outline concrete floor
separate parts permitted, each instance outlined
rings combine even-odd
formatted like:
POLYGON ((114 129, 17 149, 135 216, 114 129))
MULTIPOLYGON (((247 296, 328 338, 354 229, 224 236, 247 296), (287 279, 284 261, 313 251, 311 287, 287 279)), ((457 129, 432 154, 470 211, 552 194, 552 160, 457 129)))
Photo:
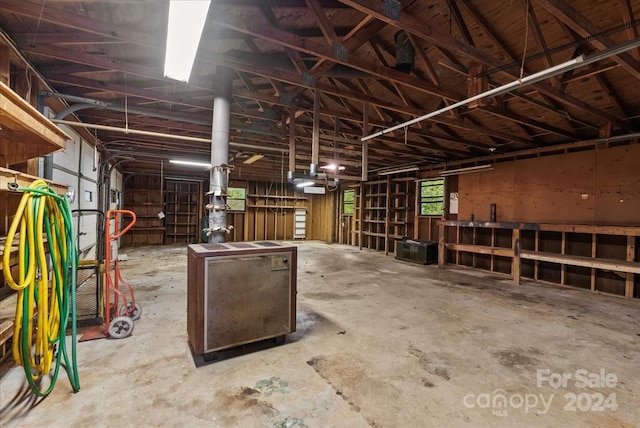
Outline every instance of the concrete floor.
POLYGON ((385 254, 339 245, 300 241, 298 271, 298 331, 284 345, 196 367, 186 341, 186 247, 148 247, 124 249, 129 261, 122 263, 124 277, 133 282, 143 313, 131 337, 122 340, 102 339, 78 344, 82 390, 74 395, 64 375, 48 398, 38 401, 26 390, 23 372, 5 360, 0 377, 1 426, 129 427, 148 426, 179 427, 371 427, 483 426, 632 427, 640 425, 640 302, 530 282, 517 288, 503 277, 465 269, 441 269, 398 261, 385 254), (564 374, 566 383, 553 383, 564 374), (582 386, 586 377, 592 386, 582 386))

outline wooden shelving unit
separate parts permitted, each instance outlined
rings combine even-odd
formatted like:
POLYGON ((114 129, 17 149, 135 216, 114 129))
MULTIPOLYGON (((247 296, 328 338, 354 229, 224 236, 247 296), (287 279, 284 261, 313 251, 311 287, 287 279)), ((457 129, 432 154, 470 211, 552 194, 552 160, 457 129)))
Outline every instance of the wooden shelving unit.
MULTIPOLYGON (((0 259, 4 256, 5 236, 22 194, 18 192, 9 191, 13 185, 24 187, 41 178, 5 168, 10 165, 22 162, 63 149, 69 137, 60 129, 4 83, 0 82, 0 215, 2 221, 0 225, 0 259)), ((2 310, 0 318, 0 361, 7 353, 6 348, 9 340, 13 334, 13 320, 9 317, 10 311, 2 310)), ((15 293, 4 284, 4 276, 0 272, 0 299, 3 309, 11 307, 15 299, 15 293)), ((18 259, 17 255, 18 247, 16 242, 11 248, 11 269, 14 273, 14 277, 18 275, 17 269, 18 259)), ((63 194, 69 189, 65 185, 49 182, 52 188, 59 194, 63 194)), ((0 265, 0 271, 4 268, 0 265)))
POLYGON ((11 165, 64 149, 66 142, 70 138, 66 134, 31 105, 17 94, 8 86, 0 81, 0 126, 3 130, 0 134, 0 166, 11 165))
POLYGON ((503 273, 510 274, 518 285, 522 277, 547 281, 594 291, 614 294, 631 298, 640 298, 640 261, 637 253, 640 246, 640 227, 635 227, 494 222, 440 221, 439 264, 442 268, 447 262, 503 273), (447 242, 447 237, 455 236, 454 242, 447 242), (455 228, 455 233, 446 233, 450 228, 455 228))
POLYGON ((356 190, 354 197, 354 229, 352 233, 357 237, 352 241, 361 247, 382 251, 388 254, 395 251, 395 242, 413 234, 414 203, 415 179, 411 177, 405 178, 388 178, 381 180, 372 181, 361 184, 356 190))
POLYGON ((122 245, 155 245, 164 243, 165 226, 163 217, 158 214, 164 211, 164 196, 160 177, 144 175, 136 175, 128 178, 125 182, 124 200, 123 208, 133 211, 137 217, 136 223, 132 229, 122 236, 121 241, 122 245))
POLYGON ((310 199, 302 193, 292 192, 288 185, 281 185, 280 183, 248 182, 246 186, 246 209, 242 216, 243 225, 237 223, 235 227, 243 229, 242 239, 246 241, 259 240, 283 240, 294 239, 295 231, 295 212, 300 209, 309 209, 310 199))
POLYGON ((199 242, 201 229, 201 221, 203 212, 202 189, 202 182, 198 181, 176 180, 165 180, 165 208, 166 212, 165 225, 165 243, 195 243, 199 242))

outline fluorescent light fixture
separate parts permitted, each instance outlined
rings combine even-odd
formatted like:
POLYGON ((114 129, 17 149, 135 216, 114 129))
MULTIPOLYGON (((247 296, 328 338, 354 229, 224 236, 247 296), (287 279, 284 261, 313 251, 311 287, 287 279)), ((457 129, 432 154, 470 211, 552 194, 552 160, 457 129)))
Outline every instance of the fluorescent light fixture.
POLYGON ((326 194, 326 189, 324 186, 320 187, 319 186, 317 187, 307 186, 309 187, 304 187, 303 192, 306 194, 326 194))
POLYGON ((246 164, 251 164, 263 158, 265 156, 260 154, 259 154, 255 154, 245 160, 244 161, 243 163, 246 164))
POLYGON ((211 164, 209 163, 200 162, 196 161, 180 160, 170 160, 169 162, 173 164, 176 164, 190 166, 194 166, 207 168, 211 168, 211 164))
POLYGON ((345 167, 334 164, 330 164, 319 167, 322 169, 325 169, 331 171, 341 171, 345 170, 345 167))
POLYGON ((362 142, 378 137, 391 132, 405 128, 414 124, 467 104, 485 97, 495 96, 510 92, 518 88, 536 83, 565 72, 576 69, 627 51, 636 48, 640 46, 640 37, 636 38, 628 42, 585 56, 584 54, 563 63, 553 66, 541 71, 492 89, 424 115, 361 138, 362 142))
POLYGON ((179 81, 188 82, 190 76, 210 5, 210 0, 170 0, 164 71, 164 76, 179 81))
POLYGON ((315 184, 314 181, 310 181, 311 180, 307 181, 303 181, 295 185, 298 187, 304 187, 311 186, 315 184))
POLYGON ((439 175, 440 177, 444 177, 465 174, 493 170, 493 164, 487 164, 485 165, 481 165, 463 168, 442 171, 439 175))
POLYGON ((415 165, 411 166, 409 166, 395 169, 391 169, 385 170, 378 172, 378 175, 389 175, 402 173, 407 172, 415 171, 419 169, 419 167, 415 165))

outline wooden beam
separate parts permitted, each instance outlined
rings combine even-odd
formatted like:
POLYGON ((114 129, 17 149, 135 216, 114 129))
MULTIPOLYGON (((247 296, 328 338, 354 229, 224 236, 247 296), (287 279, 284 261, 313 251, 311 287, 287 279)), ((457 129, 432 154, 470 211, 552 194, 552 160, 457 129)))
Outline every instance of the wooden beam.
MULTIPOLYGON (((446 50, 451 50, 466 57, 483 63, 514 79, 516 75, 506 69, 504 63, 486 52, 476 48, 447 34, 442 33, 425 23, 405 13, 401 14, 400 18, 396 20, 386 15, 381 2, 373 4, 364 0, 340 0, 341 2, 355 9, 372 16, 388 24, 411 33, 446 50)), ((620 128, 629 129, 628 123, 622 119, 595 108, 591 105, 557 90, 544 82, 539 82, 530 86, 539 92, 571 106, 584 112, 601 118, 616 124, 620 128)))
POLYGON ((361 58, 355 58, 351 55, 348 59, 337 56, 331 48, 310 39, 303 39, 293 34, 271 27, 257 23, 247 26, 243 18, 215 9, 210 15, 213 24, 227 28, 284 46, 334 62, 339 63, 371 75, 373 77, 381 78, 397 82, 422 92, 455 100, 459 100, 459 95, 447 89, 391 69, 385 68, 361 58))
MULTIPOLYGON (((362 142, 361 155, 361 177, 362 181, 368 181, 368 141, 362 142)), ((369 104, 365 102, 363 105, 363 136, 368 135, 369 131, 369 104)))
MULTIPOLYGON (((623 19, 624 24, 630 24, 634 22, 634 16, 630 1, 631 0, 618 0, 622 11, 623 19)), ((633 40, 639 36, 637 28, 637 25, 631 25, 626 31, 629 40, 633 40)), ((640 49, 637 48, 630 51, 631 56, 637 61, 640 61, 640 49)))
POLYGON ((47 4, 46 9, 46 13, 41 14, 42 2, 36 2, 28 0, 2 0, 2 4, 3 12, 10 13, 30 18, 37 22, 44 22, 54 24, 61 27, 101 36, 109 39, 122 41, 156 49, 164 49, 163 42, 158 39, 153 34, 130 30, 116 27, 110 23, 90 18, 85 15, 79 14, 68 10, 63 6, 59 6, 51 4, 47 4))
POLYGON ((305 0, 306 4, 313 12, 318 22, 320 28, 329 46, 331 46, 334 44, 340 44, 341 42, 331 24, 318 0, 305 0))
MULTIPOLYGON (((601 31, 601 30, 563 0, 535 0, 537 4, 544 8, 555 17, 559 19, 581 36, 586 38, 601 31)), ((636 79, 640 79, 640 63, 634 59, 627 53, 622 53, 611 57, 618 63, 636 79)), ((589 42, 597 48, 603 50, 615 46, 615 44, 608 36, 593 39, 589 42)))

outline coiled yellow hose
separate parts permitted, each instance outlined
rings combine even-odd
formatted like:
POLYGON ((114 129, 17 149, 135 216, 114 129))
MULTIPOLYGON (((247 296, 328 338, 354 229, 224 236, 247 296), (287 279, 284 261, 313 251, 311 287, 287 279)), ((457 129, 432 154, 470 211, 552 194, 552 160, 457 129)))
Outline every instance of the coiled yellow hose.
POLYGON ((3 258, 3 273, 7 284, 17 292, 17 299, 12 346, 12 353, 16 363, 23 366, 30 387, 36 395, 45 396, 54 388, 62 358, 71 384, 76 393, 80 388, 76 357, 76 324, 75 295, 78 254, 75 246, 71 211, 67 198, 57 195, 44 180, 36 180, 28 188, 17 188, 24 192, 7 235, 3 258), (17 282, 12 276, 10 262, 11 248, 18 226, 20 231, 18 252, 19 256, 19 268, 17 282), (66 331, 70 314, 72 335, 72 357, 70 362, 66 348, 66 331), (54 367, 49 386, 42 390, 39 385, 44 377, 49 374, 54 367), (45 243, 49 252, 48 258, 45 243))

